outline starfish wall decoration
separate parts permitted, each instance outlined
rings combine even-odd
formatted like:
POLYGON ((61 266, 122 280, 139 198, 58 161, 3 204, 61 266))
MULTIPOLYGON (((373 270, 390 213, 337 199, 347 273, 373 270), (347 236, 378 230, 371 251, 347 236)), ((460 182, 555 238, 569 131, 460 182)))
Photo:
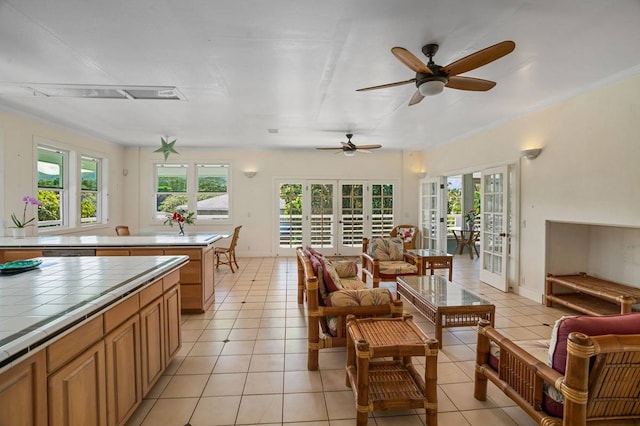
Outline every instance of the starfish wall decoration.
POLYGON ((179 154, 174 148, 174 146, 177 140, 176 139, 172 140, 174 141, 168 142, 168 136, 167 138, 161 137, 161 147, 154 151, 155 152, 160 152, 164 155, 164 160, 166 161, 171 153, 179 154))

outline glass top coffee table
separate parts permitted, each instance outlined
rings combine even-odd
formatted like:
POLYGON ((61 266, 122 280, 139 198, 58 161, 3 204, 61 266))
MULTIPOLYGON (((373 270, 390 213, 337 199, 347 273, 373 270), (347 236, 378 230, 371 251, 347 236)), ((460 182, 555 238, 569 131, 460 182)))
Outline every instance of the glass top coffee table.
POLYGON ((468 291, 462 287, 447 281, 445 277, 438 275, 428 275, 426 276, 402 276, 397 278, 397 294, 408 301, 431 322, 435 325, 439 347, 442 348, 442 329, 452 327, 475 326, 479 319, 487 319, 493 327, 495 316, 495 306, 489 302, 468 291))
POLYGON ((404 253, 409 257, 415 259, 414 264, 418 265, 419 268, 418 275, 425 275, 428 268, 432 276, 434 273, 434 269, 449 269, 449 281, 452 281, 453 265, 453 255, 446 252, 430 249, 409 249, 404 253))

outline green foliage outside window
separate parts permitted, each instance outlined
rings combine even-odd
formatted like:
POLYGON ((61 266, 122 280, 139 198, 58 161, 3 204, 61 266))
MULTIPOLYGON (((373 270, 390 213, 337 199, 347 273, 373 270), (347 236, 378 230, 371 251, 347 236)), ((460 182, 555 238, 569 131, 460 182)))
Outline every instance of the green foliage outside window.
POLYGON ((61 219, 60 212, 60 198, 59 193, 52 191, 42 190, 38 190, 38 199, 42 205, 38 210, 38 221, 55 221, 61 219))

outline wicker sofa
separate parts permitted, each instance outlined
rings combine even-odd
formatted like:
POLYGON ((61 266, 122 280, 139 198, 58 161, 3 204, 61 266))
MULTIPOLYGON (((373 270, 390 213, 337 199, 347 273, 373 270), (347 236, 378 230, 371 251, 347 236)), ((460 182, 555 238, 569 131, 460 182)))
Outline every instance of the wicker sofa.
POLYGON ((325 348, 345 346, 347 341, 346 330, 346 316, 352 314, 358 317, 367 317, 383 315, 397 317, 402 316, 403 311, 402 302, 395 300, 387 289, 378 288, 374 289, 368 288, 357 276, 357 269, 353 276, 347 277, 339 277, 333 276, 332 285, 338 285, 340 288, 333 288, 324 295, 320 285, 325 286, 324 279, 329 274, 324 269, 332 269, 331 263, 306 249, 300 247, 296 249, 297 259, 298 285, 298 303, 303 304, 305 297, 307 301, 308 331, 308 370, 317 370, 319 366, 319 350, 325 348))
POLYGON ((475 374, 474 397, 479 400, 485 400, 487 393, 487 380, 491 381, 542 426, 563 425, 601 425, 640 424, 640 313, 606 317, 568 317, 557 321, 550 344, 548 363, 536 358, 491 327, 486 320, 479 321, 475 374))

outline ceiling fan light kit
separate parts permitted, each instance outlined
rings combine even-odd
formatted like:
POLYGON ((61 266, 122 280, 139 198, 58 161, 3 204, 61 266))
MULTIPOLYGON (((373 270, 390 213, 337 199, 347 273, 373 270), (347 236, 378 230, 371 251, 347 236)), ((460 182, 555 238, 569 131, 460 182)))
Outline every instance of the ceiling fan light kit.
POLYGON ((443 92, 446 82, 447 82, 445 78, 438 77, 425 81, 418 86, 419 93, 423 96, 431 96, 439 94, 443 92))
POLYGON ((357 89, 357 91, 364 91, 380 89, 415 83, 417 90, 409 101, 409 105, 415 105, 427 96, 437 95, 443 91, 445 87, 459 90, 472 91, 488 91, 497 84, 492 81, 469 77, 459 76, 459 75, 488 64, 512 52, 515 48, 515 42, 507 40, 478 51, 445 66, 437 65, 432 58, 439 49, 439 45, 431 43, 423 46, 422 51, 429 59, 427 65, 405 48, 399 47, 394 47, 390 50, 396 58, 409 68, 416 73, 414 78, 408 80, 357 89))

